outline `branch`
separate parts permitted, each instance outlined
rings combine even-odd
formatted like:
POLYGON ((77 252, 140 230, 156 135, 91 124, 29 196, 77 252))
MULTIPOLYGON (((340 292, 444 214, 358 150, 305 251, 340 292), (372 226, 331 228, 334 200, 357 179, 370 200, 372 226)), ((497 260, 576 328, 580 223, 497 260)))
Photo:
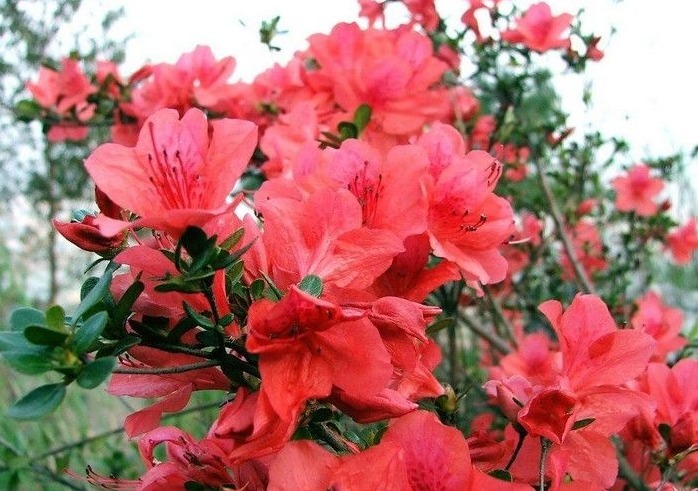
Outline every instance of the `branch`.
POLYGON ((502 311, 501 305, 499 303, 494 297, 488 285, 481 284, 481 287, 490 303, 494 314, 493 319, 497 325, 504 327, 506 334, 514 348, 517 348, 517 343, 513 327, 502 311))
MULTIPOLYGON (((78 441, 67 444, 48 451, 31 458, 32 461, 39 461, 85 445, 104 438, 122 433, 126 430, 122 427, 118 427, 93 436, 84 438, 78 441)), ((171 418, 220 406, 219 402, 214 403, 210 403, 197 406, 175 413, 171 413, 163 415, 162 420, 164 421, 171 418)))
POLYGON ((622 452, 620 439, 615 436, 612 440, 616 448, 616 452, 618 463, 619 475, 626 480, 628 484, 630 484, 632 488, 638 491, 650 491, 650 489, 643 480, 632 467, 622 452))
POLYGON ((161 367, 157 368, 149 367, 133 367, 115 368, 112 373, 119 374, 151 375, 177 374, 195 370, 217 366, 221 363, 215 360, 209 360, 201 362, 185 365, 170 367, 161 367))
POLYGON ((488 341, 497 351, 504 355, 510 353, 511 348, 507 342, 495 333, 487 329, 473 320, 468 318, 464 314, 459 314, 458 317, 477 335, 488 341))
POLYGON ((555 223, 557 235, 561 242, 566 253, 569 258, 578 281, 585 293, 596 294, 595 290, 575 253, 571 240, 565 231, 565 224, 564 219, 545 175, 544 170, 540 161, 536 158, 535 163, 540 184, 545 196, 555 223))

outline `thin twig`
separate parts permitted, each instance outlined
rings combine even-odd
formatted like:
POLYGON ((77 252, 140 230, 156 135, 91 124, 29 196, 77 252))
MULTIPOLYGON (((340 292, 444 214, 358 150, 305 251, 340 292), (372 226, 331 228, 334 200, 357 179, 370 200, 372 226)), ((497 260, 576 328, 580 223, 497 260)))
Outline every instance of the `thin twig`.
POLYGON ((536 159, 535 162, 540 185, 543 190, 553 218, 556 226, 556 232, 571 263, 577 279, 585 293, 597 294, 592 284, 577 257, 571 240, 565 230, 565 222, 556 200, 548 182, 540 160, 536 159))
POLYGON ((55 472, 48 467, 47 466, 34 463, 31 466, 31 468, 35 473, 40 474, 45 476, 51 480, 57 482, 70 489, 77 491, 84 491, 85 488, 83 486, 79 486, 71 482, 67 479, 59 474, 55 472))
POLYGON ((622 451, 622 445, 620 441, 617 437, 611 438, 616 448, 617 461, 618 460, 619 475, 624 479, 632 486, 632 488, 638 491, 650 491, 650 489, 640 476, 633 468, 626 458, 622 451))
POLYGON ((155 375, 176 374, 217 366, 221 363, 216 360, 208 360, 206 361, 184 365, 169 367, 131 367, 115 368, 112 373, 119 374, 150 375, 155 375))
POLYGON ((481 287, 485 294, 494 312, 493 319, 497 325, 503 327, 506 335, 514 348, 517 348, 518 346, 513 326, 505 315, 499 303, 494 297, 488 285, 481 284, 481 287))
POLYGON ((539 491, 545 491, 545 482, 546 462, 549 449, 551 448, 552 442, 545 437, 541 437, 541 454, 539 466, 539 491))
MULTIPOLYGON (((39 461, 53 456, 85 445, 104 438, 122 433, 126 430, 122 427, 115 428, 96 435, 79 440, 48 451, 31 458, 32 461, 39 461)), ((190 408, 184 410, 176 413, 170 413, 163 416, 162 420, 164 421, 174 417, 179 416, 220 406, 220 402, 204 404, 190 408)))
POLYGON ((474 333, 488 341, 498 352, 505 355, 511 352, 511 348, 509 344, 495 333, 482 326, 472 319, 469 318, 462 314, 459 314, 459 317, 474 333))

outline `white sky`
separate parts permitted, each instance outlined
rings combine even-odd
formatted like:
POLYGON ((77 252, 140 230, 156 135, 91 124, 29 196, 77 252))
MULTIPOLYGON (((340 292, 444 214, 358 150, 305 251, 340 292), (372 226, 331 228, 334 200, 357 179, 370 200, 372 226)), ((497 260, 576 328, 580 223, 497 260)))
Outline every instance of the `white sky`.
MULTIPOLYGON (((602 34, 601 47, 607 55, 600 63, 593 64, 584 78, 575 74, 563 75, 561 79, 565 108, 572 114, 571 123, 580 128, 600 129, 604 134, 622 137, 631 142, 631 158, 635 160, 682 151, 689 152, 698 142, 696 118, 698 114, 698 74, 693 65, 698 44, 695 37, 698 2, 681 0, 665 0, 659 3, 647 0, 548 0, 555 15, 566 11, 574 14, 583 6, 586 31, 602 34), (593 88, 593 107, 587 112, 581 102, 582 88, 590 80, 593 88), (613 36, 609 36, 611 25, 618 30, 613 36)), ((125 73, 129 73, 147 61, 176 61, 180 54, 191 50, 198 44, 208 44, 218 58, 231 55, 238 60, 234 78, 248 81, 275 61, 286 62, 295 50, 306 48, 305 39, 312 33, 329 31, 336 22, 356 20, 359 8, 356 0, 198 0, 194 2, 177 0, 106 0, 106 6, 125 6, 126 15, 120 26, 125 34, 135 33, 128 46, 125 73), (276 44, 284 49, 279 53, 271 53, 258 40, 258 29, 262 21, 276 16, 281 15, 280 28, 290 31, 279 38, 276 44)), ((453 19, 458 19, 468 4, 463 0, 436 0, 453 19)), ((517 4, 523 8, 535 2, 518 0, 517 4)))

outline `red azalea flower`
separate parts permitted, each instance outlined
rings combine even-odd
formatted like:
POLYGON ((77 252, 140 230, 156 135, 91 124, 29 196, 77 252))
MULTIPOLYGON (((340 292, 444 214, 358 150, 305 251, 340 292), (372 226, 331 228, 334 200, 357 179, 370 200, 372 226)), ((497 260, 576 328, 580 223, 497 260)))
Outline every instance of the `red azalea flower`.
POLYGON ((631 168, 626 176, 619 176, 613 179, 612 183, 617 193, 615 204, 618 211, 628 212, 633 211, 642 216, 652 216, 657 212, 658 206, 653 200, 660 193, 664 186, 664 182, 660 179, 650 177, 650 168, 643 164, 638 164, 631 168))
POLYGON ((569 37, 563 35, 570 26, 573 16, 566 13, 553 17, 549 6, 545 3, 538 3, 531 6, 516 23, 516 28, 502 32, 502 39, 511 43, 522 43, 528 48, 541 53, 550 49, 568 48, 570 44, 569 37))
POLYGON ((177 111, 164 108, 149 117, 139 134, 138 143, 133 148, 111 143, 101 145, 88 157, 85 164, 88 172, 98 187, 118 205, 138 215, 140 219, 133 223, 101 219, 100 230, 106 235, 114 235, 129 226, 146 226, 166 232, 176 238, 190 225, 202 226, 213 217, 227 211, 226 199, 247 165, 256 144, 256 126, 248 121, 225 119, 207 122, 205 115, 199 109, 191 109, 180 120, 177 111))

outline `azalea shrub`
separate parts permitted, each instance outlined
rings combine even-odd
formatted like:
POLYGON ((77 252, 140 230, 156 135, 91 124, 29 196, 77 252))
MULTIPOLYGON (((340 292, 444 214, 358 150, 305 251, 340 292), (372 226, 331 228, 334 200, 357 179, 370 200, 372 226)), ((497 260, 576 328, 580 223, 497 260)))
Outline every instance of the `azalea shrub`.
MULTIPOLYGON (((698 246, 698 221, 676 222, 666 188, 680 170, 676 157, 636 162, 626 160, 624 142, 596 133, 581 134, 569 127, 556 93, 550 60, 575 73, 603 58, 598 36, 584 32, 579 15, 553 12, 546 3, 513 6, 493 0, 471 0, 460 18, 446 22, 431 1, 359 1, 360 22, 336 24, 327 34, 313 34, 289 62, 271 67, 251 81, 232 82, 234 57, 218 58, 203 44, 173 63, 150 64, 125 77, 113 62, 84 67, 77 56, 45 69, 26 85, 31 97, 17 105, 21 119, 42 121, 48 140, 83 140, 95 126, 111 126, 111 140, 93 149, 84 166, 95 185, 96 211, 53 224, 68 241, 99 256, 82 288, 80 304, 68 314, 62 307, 16 310, 0 340, 3 360, 22 374, 57 373, 57 382, 38 387, 14 403, 6 414, 19 419, 39 418, 59 406, 67 390, 93 389, 108 380, 107 393, 150 400, 124 420, 124 431, 136 441, 145 467, 139 480, 107 475, 89 467, 86 480, 110 489, 453 490, 689 489, 698 484, 698 360, 681 311, 667 304, 652 284, 657 258, 668 252, 679 265, 689 262, 698 246), (198 439, 185 427, 163 425, 163 415, 183 411, 195 391, 212 391, 221 405, 206 434, 198 439), (387 29, 386 15, 406 14, 405 24, 387 29)), ((264 24, 261 37, 269 44, 279 19, 264 24)))

